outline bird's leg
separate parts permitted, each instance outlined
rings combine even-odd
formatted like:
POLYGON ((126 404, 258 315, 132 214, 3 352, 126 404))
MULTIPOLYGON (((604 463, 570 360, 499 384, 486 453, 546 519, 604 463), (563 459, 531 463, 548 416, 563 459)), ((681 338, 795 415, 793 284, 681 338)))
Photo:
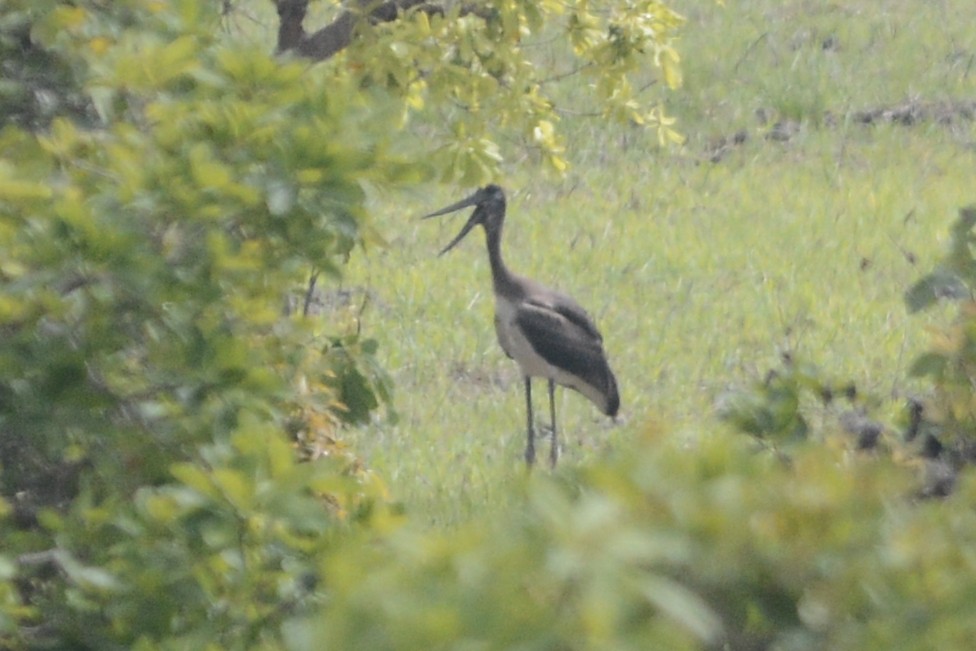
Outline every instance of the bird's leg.
POLYGON ((548 388, 550 407, 551 426, 552 434, 550 454, 550 462, 553 469, 557 465, 559 454, 554 400, 555 384, 554 380, 549 379, 548 384, 548 388))
POLYGON ((531 382, 530 377, 525 376, 525 391, 527 410, 527 446, 524 453, 526 464, 530 467, 534 464, 535 458, 534 431, 531 392, 531 382))

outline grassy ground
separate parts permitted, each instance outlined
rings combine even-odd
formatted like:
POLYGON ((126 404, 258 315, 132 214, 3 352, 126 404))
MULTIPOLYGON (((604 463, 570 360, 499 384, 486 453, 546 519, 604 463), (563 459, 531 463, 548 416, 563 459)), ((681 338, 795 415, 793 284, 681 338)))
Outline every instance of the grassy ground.
MULTIPOLYGON (((567 115, 563 122, 573 167, 564 179, 549 178, 530 160, 514 162, 501 182, 510 190, 505 255, 513 269, 570 292, 589 309, 602 329, 623 396, 622 419, 613 425, 576 393, 557 394, 567 465, 584 463, 608 449, 626 447, 648 423, 663 424, 675 437, 706 435, 721 428, 713 414, 716 401, 726 389, 762 376, 785 350, 817 364, 830 376, 855 380, 862 391, 893 403, 912 389, 906 369, 926 344, 925 317, 906 315, 901 293, 942 254, 946 228, 959 206, 976 201, 976 135, 971 113, 976 96, 976 34, 964 19, 971 0, 828 3, 763 1, 730 3, 723 9, 710 2, 675 3, 689 19, 682 45, 686 87, 667 99, 689 141, 681 151, 660 151, 653 136, 584 116, 567 115)), ((350 434, 351 441, 419 521, 445 526, 504 507, 514 499, 512 487, 523 475, 524 404, 519 373, 494 342, 489 270, 480 231, 442 259, 435 254, 456 232, 468 213, 421 222, 416 217, 467 194, 469 188, 430 187, 409 196, 377 199, 377 223, 391 245, 355 259, 346 280, 348 290, 371 294, 364 326, 380 341, 382 358, 395 380, 398 423, 381 422, 350 434)), ((546 414, 544 384, 535 392, 538 415, 546 414)), ((585 104, 585 88, 568 86, 563 92, 585 104)))

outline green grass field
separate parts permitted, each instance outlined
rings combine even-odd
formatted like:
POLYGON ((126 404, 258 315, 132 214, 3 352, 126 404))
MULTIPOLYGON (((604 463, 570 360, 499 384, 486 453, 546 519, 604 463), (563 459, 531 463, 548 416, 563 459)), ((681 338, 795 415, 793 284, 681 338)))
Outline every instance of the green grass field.
MULTIPOLYGON (((959 207, 976 201, 976 132, 972 115, 976 98, 976 34, 970 25, 971 0, 824 3, 732 0, 723 8, 709 2, 674 3, 689 20, 680 45, 686 86, 665 99, 687 141, 679 150, 661 150, 653 134, 568 112, 562 123, 572 168, 561 180, 548 175, 529 157, 511 161, 501 182, 510 192, 504 255, 512 269, 573 294, 596 317, 623 393, 620 423, 610 423, 580 396, 564 390, 557 393, 565 466, 584 464, 611 449, 627 448, 652 423, 677 438, 709 435, 723 429, 715 415, 715 403, 726 390, 761 377, 787 351, 819 366, 830 378, 849 379, 892 411, 914 387, 906 370, 927 344, 926 323, 940 315, 908 316, 901 295, 943 252, 947 228, 959 207)), ((349 440, 418 522, 449 526, 509 505, 523 476, 524 408, 520 374, 495 343, 490 275, 480 231, 441 259, 435 254, 454 236, 468 213, 422 222, 417 217, 469 193, 470 188, 431 186, 407 196, 381 196, 373 202, 376 224, 390 245, 355 257, 343 283, 357 304, 369 292, 363 328, 381 342, 380 356, 395 381, 396 424, 385 421, 348 433, 349 440)), ((558 91, 586 110, 585 81, 573 79, 558 91)), ((547 422, 544 383, 535 392, 537 417, 547 422)))

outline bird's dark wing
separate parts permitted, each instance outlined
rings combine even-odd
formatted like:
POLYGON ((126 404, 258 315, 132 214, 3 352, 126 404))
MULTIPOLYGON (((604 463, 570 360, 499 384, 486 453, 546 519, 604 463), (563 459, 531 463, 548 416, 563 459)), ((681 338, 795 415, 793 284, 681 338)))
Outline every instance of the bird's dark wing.
POLYGON ((575 302, 556 304, 527 300, 518 307, 515 317, 516 323, 536 352, 551 365, 565 370, 590 385, 601 390, 607 390, 614 381, 603 349, 601 336, 590 318, 575 302))
POLYGON ((532 299, 528 303, 547 308, 559 314, 598 342, 602 342, 602 336, 594 322, 584 308, 568 295, 557 291, 549 291, 545 303, 532 299))

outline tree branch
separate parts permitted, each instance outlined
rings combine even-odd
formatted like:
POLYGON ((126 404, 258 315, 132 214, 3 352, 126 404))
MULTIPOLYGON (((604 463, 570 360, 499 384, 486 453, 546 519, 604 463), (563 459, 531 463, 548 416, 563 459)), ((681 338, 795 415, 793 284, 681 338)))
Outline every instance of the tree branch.
MULTIPOLYGON (((395 21, 403 12, 413 9, 430 14, 444 14, 444 9, 441 5, 423 0, 353 0, 352 7, 341 12, 333 22, 310 34, 306 32, 303 24, 307 13, 308 0, 275 0, 279 19, 277 53, 292 52, 314 61, 322 61, 333 56, 350 45, 355 35, 355 31, 361 20, 365 19, 371 24, 395 21)), ((461 8, 461 15, 474 14, 483 16, 484 11, 470 6, 461 8)))
POLYGON ((19 555, 16 559, 17 564, 22 567, 33 567, 52 566, 61 569, 61 564, 57 549, 48 549, 35 552, 29 552, 19 555))
POLYGON ((277 49, 279 53, 297 48, 306 37, 303 24, 307 10, 308 0, 276 0, 276 6, 279 19, 279 25, 277 49))

